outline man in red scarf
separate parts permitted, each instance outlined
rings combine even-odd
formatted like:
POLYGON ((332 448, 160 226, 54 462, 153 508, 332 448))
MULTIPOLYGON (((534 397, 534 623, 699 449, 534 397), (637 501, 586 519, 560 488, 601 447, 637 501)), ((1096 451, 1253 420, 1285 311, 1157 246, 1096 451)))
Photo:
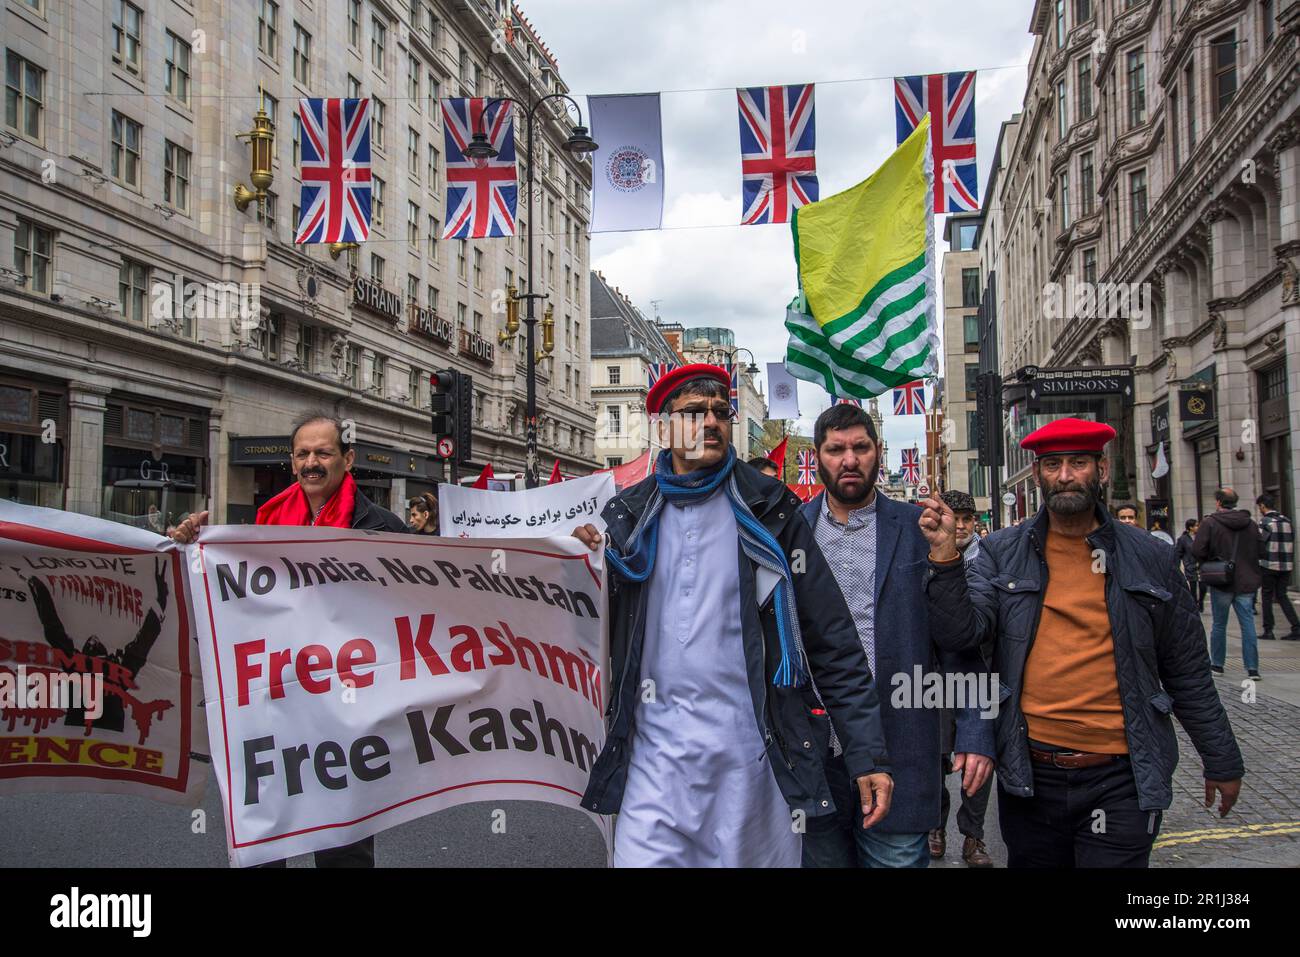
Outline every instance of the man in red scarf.
MULTIPOLYGON (((395 514, 371 502, 359 489, 350 473, 356 455, 350 444, 344 440, 344 425, 339 419, 326 413, 308 413, 297 422, 291 435, 291 465, 296 482, 260 507, 255 521, 259 525, 306 525, 406 532, 406 526, 395 514)), ((374 867, 374 838, 370 837, 351 845, 315 852, 316 867, 374 867)), ((181 544, 193 542, 209 514, 206 510, 189 516, 173 530, 171 537, 181 544)), ((286 866, 281 861, 267 866, 286 866)))

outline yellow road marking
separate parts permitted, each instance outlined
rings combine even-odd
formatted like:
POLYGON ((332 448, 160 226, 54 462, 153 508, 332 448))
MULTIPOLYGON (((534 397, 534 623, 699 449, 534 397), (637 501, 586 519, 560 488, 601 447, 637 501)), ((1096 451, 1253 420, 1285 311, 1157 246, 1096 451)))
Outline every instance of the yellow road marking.
POLYGON ((1300 833, 1300 821, 1240 825, 1231 827, 1202 829, 1167 833, 1154 843, 1154 848, 1197 843, 1208 840, 1217 840, 1266 836, 1281 834, 1300 833))

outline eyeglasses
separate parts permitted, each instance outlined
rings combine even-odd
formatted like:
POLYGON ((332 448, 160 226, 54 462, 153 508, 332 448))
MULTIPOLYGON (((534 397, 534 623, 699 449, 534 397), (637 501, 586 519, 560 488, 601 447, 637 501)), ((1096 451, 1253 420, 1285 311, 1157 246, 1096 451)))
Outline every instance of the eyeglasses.
POLYGON ((718 404, 710 405, 689 405, 669 413, 669 418, 680 419, 704 419, 708 414, 712 413, 715 419, 720 422, 726 422, 736 418, 736 413, 730 404, 718 404))

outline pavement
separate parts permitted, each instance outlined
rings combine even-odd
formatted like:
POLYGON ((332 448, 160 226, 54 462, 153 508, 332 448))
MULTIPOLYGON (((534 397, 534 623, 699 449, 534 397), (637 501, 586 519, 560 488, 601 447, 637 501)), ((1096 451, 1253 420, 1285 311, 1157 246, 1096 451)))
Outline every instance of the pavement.
MULTIPOLYGON (((1236 620, 1229 620, 1226 672, 1215 680, 1244 756, 1247 773, 1239 802, 1225 820, 1206 808, 1199 759, 1177 721, 1181 758, 1174 777, 1175 802, 1166 814, 1151 858, 1152 867, 1300 867, 1300 641, 1259 641, 1262 682, 1248 682, 1241 661, 1241 644, 1236 620)), ((201 812, 126 796, 78 794, 0 796, 0 867, 226 867, 225 837, 218 787, 211 773, 201 812)), ((473 803, 439 812, 383 832, 376 837, 376 861, 383 867, 603 867, 607 858, 600 833, 584 812, 547 804, 509 801, 473 803)), ((946 857, 931 866, 964 868, 956 822, 958 778, 952 774, 945 781, 953 796, 946 857)), ((986 818, 986 844, 996 866, 1005 867, 1006 851, 997 828, 997 788, 993 789, 986 818)), ((290 866, 311 866, 310 855, 291 859, 290 866)))

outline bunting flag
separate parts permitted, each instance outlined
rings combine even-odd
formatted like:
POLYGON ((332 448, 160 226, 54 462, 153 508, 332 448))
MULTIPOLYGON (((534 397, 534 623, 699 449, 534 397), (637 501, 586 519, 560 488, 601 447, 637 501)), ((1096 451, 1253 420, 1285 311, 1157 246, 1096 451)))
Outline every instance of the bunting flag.
POLYGON ((656 383, 662 376, 667 374, 677 368, 677 364, 673 363, 649 363, 647 366, 647 390, 652 389, 656 383))
POLYGON ((846 404, 855 406, 859 408, 863 408, 863 403, 861 399, 836 396, 832 394, 832 405, 846 404))
POLYGON ((487 463, 481 473, 472 486, 473 488, 486 490, 490 479, 494 478, 494 475, 491 463, 487 463))
POLYGON ((815 160, 814 84, 738 89, 743 199, 742 224, 789 223, 793 210, 819 199, 815 160))
POLYGON ((445 132, 447 197, 444 206, 446 215, 443 239, 470 239, 514 236, 518 188, 513 113, 510 103, 502 101, 489 102, 486 98, 449 98, 441 101, 445 132), (464 153, 475 133, 484 133, 497 152, 494 157, 470 160, 464 153))
POLYGON ((939 341, 935 317, 935 288, 933 254, 932 172, 929 145, 930 120, 926 115, 909 138, 868 179, 846 191, 796 211, 792 225, 800 292, 787 308, 786 325, 789 335, 786 366, 795 376, 822 384, 830 394, 868 399, 894 387, 938 374, 939 341))
POLYGON ((564 481, 563 477, 560 471, 560 464, 559 459, 555 460, 551 474, 547 484, 550 485, 560 483, 564 481))
POLYGON ((816 483, 817 475, 815 453, 810 449, 801 449, 797 455, 797 485, 811 485, 816 483))
POLYGON ((895 78, 895 106, 897 141, 900 145, 912 134, 926 114, 932 116, 931 143, 932 164, 936 174, 933 202, 934 213, 952 213, 979 209, 977 182, 975 108, 975 71, 895 78))
POLYGON ((918 380, 903 385, 893 390, 894 408, 894 415, 902 415, 925 414, 924 384, 918 380))
POLYGON ((740 368, 739 364, 729 363, 724 365, 728 372, 730 381, 729 394, 731 407, 734 414, 739 417, 739 373, 740 368))
POLYGON ((902 450, 902 475, 904 484, 916 485, 920 483, 921 475, 921 467, 918 447, 902 450))
POLYGON ((370 226, 372 189, 371 180, 370 99, 304 98, 299 100, 300 138, 300 164, 299 221, 294 224, 296 244, 310 243, 361 242, 367 240, 370 226))
POLYGON ((784 475, 785 462, 789 436, 786 436, 767 456, 768 460, 776 464, 778 468, 779 474, 784 475))

